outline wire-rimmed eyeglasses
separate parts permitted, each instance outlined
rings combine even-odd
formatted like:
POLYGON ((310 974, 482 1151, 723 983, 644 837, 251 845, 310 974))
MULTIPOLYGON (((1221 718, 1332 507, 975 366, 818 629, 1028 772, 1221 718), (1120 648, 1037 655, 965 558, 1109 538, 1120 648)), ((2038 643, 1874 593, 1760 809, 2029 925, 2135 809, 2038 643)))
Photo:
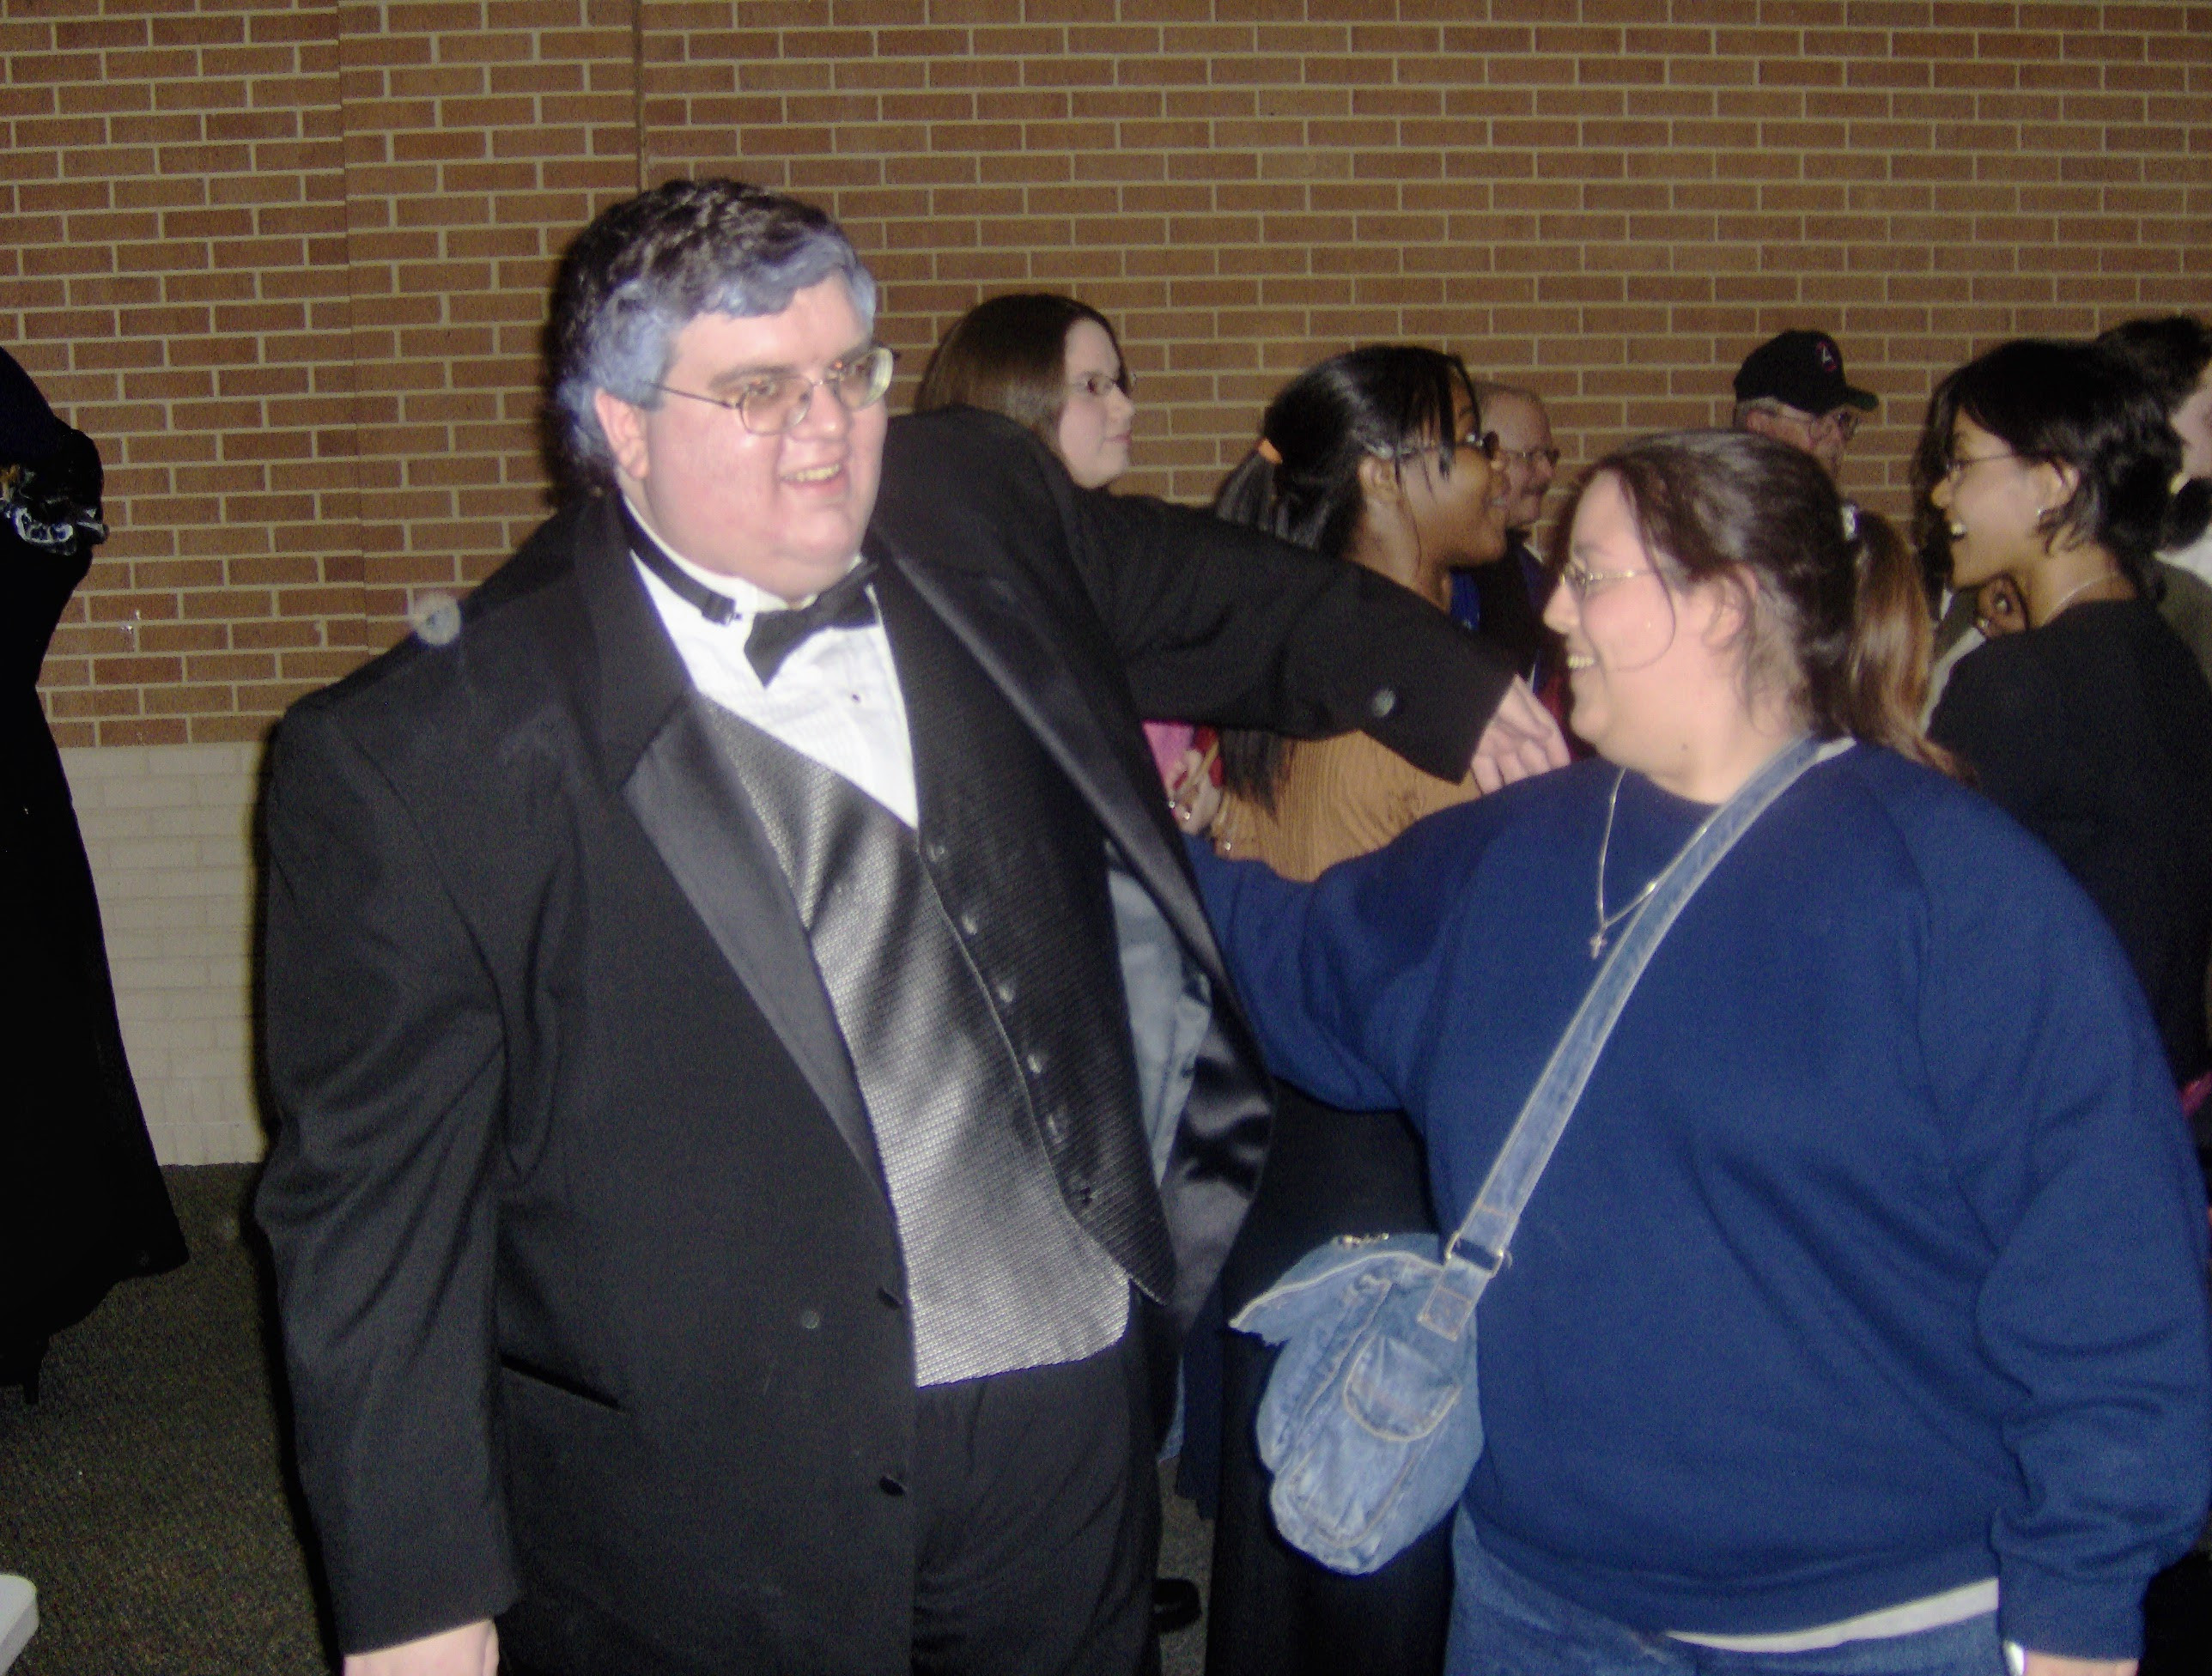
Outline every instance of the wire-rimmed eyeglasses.
POLYGON ((1517 462, 1526 466, 1533 466, 1540 462, 1555 470, 1563 457, 1563 452, 1556 446, 1517 448, 1504 446, 1501 443, 1497 458, 1500 461, 1517 462))
POLYGON ((1771 398, 1761 398, 1747 404, 1750 411, 1763 413, 1801 429, 1809 436, 1827 431, 1845 445, 1855 438, 1863 416, 1856 410, 1845 405, 1820 413, 1809 412, 1771 398))
POLYGON ((2021 458, 2015 452, 2007 450, 1972 456, 1952 455, 1944 458, 1942 474, 1938 481, 1945 483, 1954 482, 1972 466, 1990 461, 2021 458))
POLYGON ((1434 452, 1438 453, 1455 452, 1464 448, 1480 453, 1488 464, 1496 464, 1502 453, 1499 435, 1494 431, 1473 432, 1452 440, 1443 447, 1433 445, 1403 446, 1384 457, 1402 460, 1419 458, 1434 452))
POLYGON ((1094 371, 1067 380, 1067 388, 1071 394, 1081 395, 1095 400, 1103 400, 1112 392, 1117 392, 1133 399, 1133 381, 1125 369, 1120 373, 1112 374, 1094 371))
POLYGON ((1605 586, 1648 575, 1660 575, 1659 572, 1650 568, 1609 571, 1592 570, 1571 559, 1558 570, 1559 580, 1579 603, 1605 586))
POLYGON ((734 411, 748 433, 769 437, 786 434, 802 422, 817 388, 826 388, 848 412, 856 412, 883 399, 891 381, 897 354, 887 346, 875 345, 829 366, 818 380, 794 371, 763 372, 748 377, 734 396, 711 396, 654 383, 653 389, 734 411))

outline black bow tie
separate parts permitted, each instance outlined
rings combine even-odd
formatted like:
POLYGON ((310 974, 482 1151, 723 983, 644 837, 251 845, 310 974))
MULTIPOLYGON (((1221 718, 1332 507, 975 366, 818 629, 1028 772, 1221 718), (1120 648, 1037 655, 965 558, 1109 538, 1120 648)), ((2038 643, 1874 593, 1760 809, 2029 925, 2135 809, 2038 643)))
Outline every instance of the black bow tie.
MULTIPOLYGON (((874 561, 863 557, 837 581, 803 608, 757 612, 746 641, 745 653, 764 686, 770 683, 789 653, 822 628, 863 628, 877 621, 876 604, 866 588, 875 570, 874 561)), ((717 626, 729 623, 739 610, 731 597, 702 583, 677 565, 624 502, 620 508, 635 556, 669 588, 717 626)))
POLYGON ((862 557, 847 574, 805 607, 756 613, 744 651, 764 686, 770 683, 787 657, 814 633, 826 628, 862 628, 877 622, 876 603, 866 589, 875 568, 873 561, 862 557))

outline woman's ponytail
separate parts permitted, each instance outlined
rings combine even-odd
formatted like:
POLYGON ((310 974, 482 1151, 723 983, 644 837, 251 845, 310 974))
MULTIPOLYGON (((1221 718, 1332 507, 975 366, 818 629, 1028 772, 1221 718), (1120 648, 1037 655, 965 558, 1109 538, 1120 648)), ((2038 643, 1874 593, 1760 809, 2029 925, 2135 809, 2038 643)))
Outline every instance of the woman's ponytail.
POLYGON ((1928 688, 1933 628, 1918 562, 1894 528, 1879 516, 1844 501, 1842 506, 1844 541, 1857 580, 1837 722, 1854 738, 1887 747, 1916 762, 1958 778, 1960 767, 1952 755, 1927 738, 1919 721, 1928 688))

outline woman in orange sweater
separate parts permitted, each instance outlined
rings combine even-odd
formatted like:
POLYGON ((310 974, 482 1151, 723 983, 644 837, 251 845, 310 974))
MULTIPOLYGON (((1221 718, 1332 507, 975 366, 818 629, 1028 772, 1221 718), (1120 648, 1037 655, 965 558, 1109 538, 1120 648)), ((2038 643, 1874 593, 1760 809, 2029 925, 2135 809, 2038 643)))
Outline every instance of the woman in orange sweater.
MULTIPOLYGON (((1474 382, 1457 357, 1410 345, 1361 347, 1316 365, 1279 393, 1267 410, 1259 445, 1220 490, 1216 513, 1383 574, 1445 608, 1452 568, 1494 561, 1505 549, 1504 513, 1492 468, 1497 439, 1482 429, 1474 382)), ((1441 1665, 1450 1590, 1449 1545, 1442 1530, 1371 1577, 1338 1576, 1286 1547, 1270 1524, 1251 1423, 1274 1353, 1245 1335, 1229 1334, 1223 1347, 1221 1471, 1207 1651, 1208 1676, 1312 1672, 1357 1676, 1432 1676, 1441 1665)), ((1359 735, 1311 743, 1225 732, 1220 744, 1227 797, 1212 829, 1216 851, 1307 881, 1333 863, 1380 847, 1421 817, 1477 796, 1476 785, 1424 775, 1359 735)), ((1340 1113, 1285 1084, 1262 1185, 1223 1275, 1223 1301, 1231 1315, 1314 1245, 1338 1234, 1408 1230, 1432 1226, 1420 1146, 1401 1112, 1340 1113)))

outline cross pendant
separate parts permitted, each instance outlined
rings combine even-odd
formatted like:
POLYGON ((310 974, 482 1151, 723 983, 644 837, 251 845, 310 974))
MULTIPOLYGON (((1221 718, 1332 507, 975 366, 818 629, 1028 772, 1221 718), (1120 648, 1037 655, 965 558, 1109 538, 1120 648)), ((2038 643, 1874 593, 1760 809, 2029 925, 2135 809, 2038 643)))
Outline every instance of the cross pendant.
POLYGON ((1601 928, 1589 940, 1590 956, 1594 962, 1601 956, 1607 940, 1607 932, 1601 928))

